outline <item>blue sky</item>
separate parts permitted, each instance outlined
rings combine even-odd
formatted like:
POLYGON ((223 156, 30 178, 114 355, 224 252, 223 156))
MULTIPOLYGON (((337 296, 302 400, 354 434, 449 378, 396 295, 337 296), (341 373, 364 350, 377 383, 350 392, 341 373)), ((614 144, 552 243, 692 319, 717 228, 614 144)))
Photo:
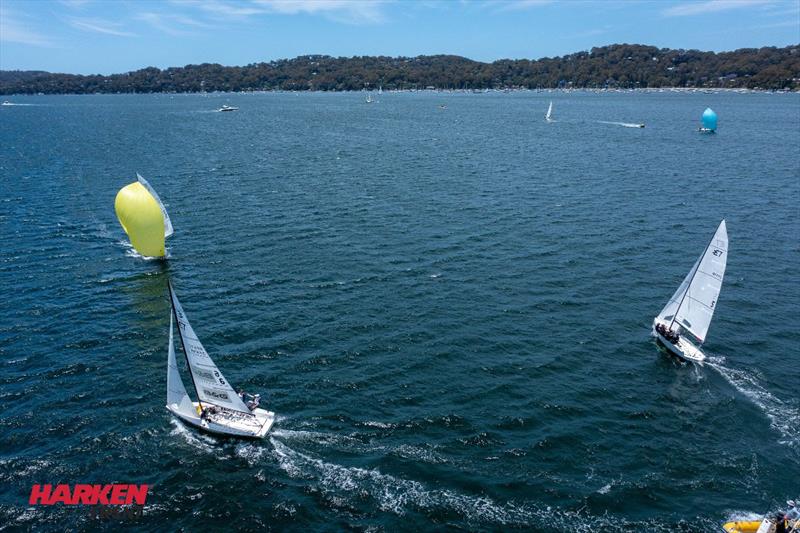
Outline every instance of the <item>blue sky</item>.
POLYGON ((91 0, 0 0, 0 69, 45 70, 55 72, 110 74, 152 66, 161 68, 206 62, 238 65, 308 54, 327 54, 332 56, 454 54, 484 61, 506 58, 534 58, 561 55, 608 44, 626 42, 668 47, 721 51, 745 47, 780 46, 800 43, 800 0, 560 0, 91 0))

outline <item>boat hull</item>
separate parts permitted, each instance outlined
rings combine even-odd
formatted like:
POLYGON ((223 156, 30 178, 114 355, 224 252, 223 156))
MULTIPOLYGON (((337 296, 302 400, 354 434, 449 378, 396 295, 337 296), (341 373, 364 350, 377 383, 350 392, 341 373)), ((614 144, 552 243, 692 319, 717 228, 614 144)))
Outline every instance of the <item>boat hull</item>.
POLYGON ((672 343, 656 331, 656 325, 661 324, 668 326, 668 324, 655 319, 653 325, 653 334, 659 342, 673 354, 684 360, 697 363, 701 363, 705 360, 705 356, 701 350, 695 346, 687 339, 683 336, 679 336, 678 343, 672 343))
POLYGON ((174 415, 184 422, 208 433, 243 438, 264 438, 270 430, 275 421, 275 413, 270 411, 258 408, 253 411, 254 417, 250 417, 246 415, 232 416, 224 416, 210 415, 204 419, 198 414, 199 408, 198 402, 193 402, 194 411, 190 413, 179 410, 177 405, 166 405, 167 409, 174 415))
POLYGON ((760 521, 737 521, 735 522, 729 522, 724 524, 723 527, 724 530, 729 533, 756 533, 761 523, 760 521))

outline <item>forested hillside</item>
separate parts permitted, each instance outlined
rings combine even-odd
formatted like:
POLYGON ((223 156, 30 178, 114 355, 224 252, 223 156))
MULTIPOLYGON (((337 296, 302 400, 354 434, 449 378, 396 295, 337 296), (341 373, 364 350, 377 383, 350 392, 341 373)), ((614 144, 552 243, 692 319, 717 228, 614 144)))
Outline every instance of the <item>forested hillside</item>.
POLYGON ((449 55, 406 57, 362 57, 340 58, 318 55, 239 66, 228 67, 217 64, 190 65, 162 70, 154 67, 110 76, 61 74, 33 71, 0 71, 0 94, 29 93, 100 93, 280 90, 320 90, 331 91, 373 89, 421 89, 431 87, 443 89, 526 88, 563 88, 724 87, 729 88, 800 89, 800 48, 796 45, 783 48, 769 47, 718 53, 693 50, 660 49, 652 46, 621 44, 606 46, 557 58, 502 60, 486 63, 449 55))

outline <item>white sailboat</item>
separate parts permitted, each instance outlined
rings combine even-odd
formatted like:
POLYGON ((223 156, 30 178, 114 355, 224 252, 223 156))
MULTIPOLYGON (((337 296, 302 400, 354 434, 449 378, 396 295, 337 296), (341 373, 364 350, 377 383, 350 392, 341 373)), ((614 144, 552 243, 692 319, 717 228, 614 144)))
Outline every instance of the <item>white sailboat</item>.
POLYGON ((653 322, 653 333, 664 346, 678 356, 689 361, 700 362, 706 359, 700 348, 705 340, 721 289, 726 266, 728 247, 728 238, 725 220, 722 220, 713 237, 684 280, 653 322), (695 346, 690 340, 689 334, 699 341, 699 345, 695 346))
POLYGON ((374 102, 374 100, 372 98, 372 97, 371 93, 368 93, 366 97, 365 103, 369 104, 374 102))
POLYGON ((547 122, 553 122, 552 116, 553 104, 551 100, 548 108, 545 118, 547 122))
POLYGON ((275 413, 257 407, 259 396, 254 396, 245 404, 248 395, 240 396, 225 378, 208 354, 193 330, 169 282, 169 290, 172 308, 168 353, 167 388, 167 409, 184 422, 211 433, 230 436, 257 438, 263 438, 273 426, 275 413), (173 318, 177 322, 179 335, 190 377, 198 398, 197 403, 191 400, 180 376, 176 359, 173 340, 173 318))

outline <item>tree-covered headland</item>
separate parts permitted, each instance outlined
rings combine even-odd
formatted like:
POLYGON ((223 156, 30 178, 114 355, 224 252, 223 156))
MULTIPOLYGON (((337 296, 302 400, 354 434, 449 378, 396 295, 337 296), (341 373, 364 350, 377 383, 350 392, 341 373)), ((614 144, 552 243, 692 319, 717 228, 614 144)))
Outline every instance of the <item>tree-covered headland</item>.
POLYGON ((800 46, 794 45, 782 48, 768 47, 717 53, 694 50, 668 49, 641 45, 615 44, 559 57, 534 60, 522 59, 507 59, 486 63, 450 55, 407 57, 336 57, 312 55, 240 66, 224 66, 217 64, 203 64, 161 69, 150 67, 131 72, 109 75, 81 75, 28 71, 0 71, 0 94, 134 93, 277 90, 311 90, 334 91, 371 89, 400 90, 434 88, 438 89, 569 88, 637 88, 660 87, 737 88, 775 90, 800 90, 800 46))

